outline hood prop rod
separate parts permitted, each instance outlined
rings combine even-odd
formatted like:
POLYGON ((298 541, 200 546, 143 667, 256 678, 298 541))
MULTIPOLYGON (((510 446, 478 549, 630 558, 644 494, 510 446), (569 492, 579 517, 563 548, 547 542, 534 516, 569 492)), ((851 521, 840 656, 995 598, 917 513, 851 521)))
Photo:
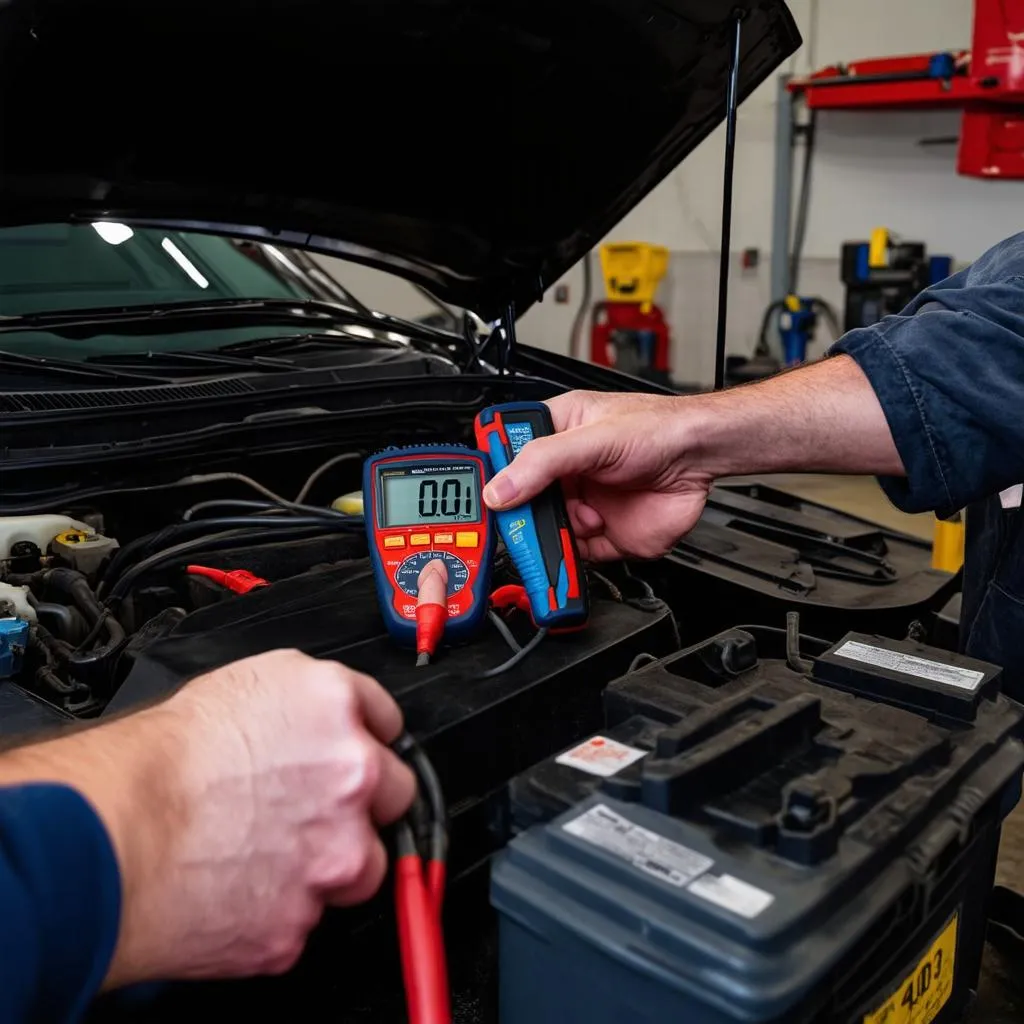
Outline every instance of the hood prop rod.
POLYGON ((497 348, 497 357, 496 361, 499 375, 504 376, 510 373, 517 341, 516 332, 516 326, 515 303, 510 300, 501 319, 499 329, 503 333, 497 348))
POLYGON ((723 199, 718 312, 714 387, 716 391, 724 388, 728 289, 728 282, 731 259, 730 253, 733 185, 735 160, 739 75, 743 11, 737 8, 732 12, 733 24, 733 36, 730 56, 723 183, 723 199))

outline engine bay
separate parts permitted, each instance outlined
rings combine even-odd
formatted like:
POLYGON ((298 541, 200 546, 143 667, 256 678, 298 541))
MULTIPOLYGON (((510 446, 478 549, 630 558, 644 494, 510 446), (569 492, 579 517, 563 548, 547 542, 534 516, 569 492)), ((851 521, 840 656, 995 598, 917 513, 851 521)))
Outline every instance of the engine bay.
MULTIPOLYGON (((410 731, 420 739, 437 768, 452 808, 453 872, 471 867, 503 843, 501 829, 494 830, 495 796, 509 778, 600 724, 599 692, 640 655, 663 656, 679 648, 673 615, 649 584, 619 564, 588 570, 592 614, 587 630, 549 637, 510 671, 486 678, 536 631, 528 613, 510 606, 467 642, 444 648, 430 666, 416 667, 414 653, 395 646, 380 615, 362 520, 352 513, 365 452, 337 450, 267 460, 262 467, 197 473, 132 490, 116 490, 52 511, 0 518, 0 734, 20 739, 52 723, 101 719, 159 700, 197 676, 238 659, 277 648, 297 648, 314 657, 334 659, 376 677, 400 702, 410 731)), ((499 548, 490 585, 495 589, 519 582, 512 560, 499 548)))

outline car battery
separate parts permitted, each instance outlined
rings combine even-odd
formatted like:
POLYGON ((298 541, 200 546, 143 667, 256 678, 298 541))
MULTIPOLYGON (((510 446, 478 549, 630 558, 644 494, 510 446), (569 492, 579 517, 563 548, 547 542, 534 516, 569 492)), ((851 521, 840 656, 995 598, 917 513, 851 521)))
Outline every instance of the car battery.
POLYGON ((546 1024, 557 1021, 718 1024, 736 1021, 788 1024, 944 1024, 960 1019, 977 983, 1002 821, 1020 798, 1023 708, 999 693, 1000 669, 934 648, 853 633, 824 650, 808 642, 798 658, 779 629, 734 629, 628 674, 605 690, 606 728, 514 780, 512 818, 527 827, 494 862, 490 895, 500 921, 500 1000, 502 1024, 546 1024))
POLYGON ((915 620, 927 625, 959 586, 958 577, 932 568, 930 543, 799 498, 753 477, 714 487, 698 525, 662 559, 633 566, 668 601, 676 614, 684 643, 695 642, 736 624, 736 608, 743 608, 743 621, 759 623, 782 621, 787 610, 799 610, 805 632, 828 641, 838 640, 848 629, 888 636, 906 636, 915 620))
POLYGON ((935 646, 950 650, 958 650, 960 638, 960 623, 962 607, 962 593, 958 591, 936 612, 932 625, 931 643, 935 646))

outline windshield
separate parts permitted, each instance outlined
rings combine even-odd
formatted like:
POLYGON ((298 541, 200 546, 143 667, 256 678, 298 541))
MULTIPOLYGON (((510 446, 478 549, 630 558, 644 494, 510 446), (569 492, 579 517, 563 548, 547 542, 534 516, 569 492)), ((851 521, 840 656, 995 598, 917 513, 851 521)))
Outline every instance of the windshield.
POLYGON ((202 299, 261 298, 289 299, 313 297, 296 282, 283 279, 249 256, 240 245, 229 238, 149 228, 134 228, 119 223, 107 222, 91 224, 48 224, 0 229, 0 316, 115 306, 135 306, 202 299))
MULTIPOLYGON (((217 235, 108 222, 72 224, 47 224, 0 228, 0 318, 90 311, 102 308, 121 310, 179 303, 221 303, 242 300, 313 300, 364 310, 368 308, 436 326, 451 327, 453 314, 408 282, 385 272, 287 247, 217 235)), ((304 324, 300 315, 292 325, 279 319, 264 326, 255 320, 236 326, 201 324, 188 320, 161 321, 162 333, 150 327, 133 333, 130 327, 72 335, 44 325, 21 331, 13 322, 0 336, 0 352, 75 361, 137 353, 207 351, 254 340, 326 329, 321 324, 304 324)), ((373 338, 372 331, 340 322, 334 326, 351 338, 373 338)))

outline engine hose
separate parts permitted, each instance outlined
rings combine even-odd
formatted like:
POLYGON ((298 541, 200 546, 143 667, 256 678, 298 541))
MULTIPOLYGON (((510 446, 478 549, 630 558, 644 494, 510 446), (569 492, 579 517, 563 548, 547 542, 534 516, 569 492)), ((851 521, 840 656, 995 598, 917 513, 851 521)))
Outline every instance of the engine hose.
POLYGON ((56 667, 58 658, 51 646, 59 643, 43 627, 35 625, 30 629, 28 646, 41 657, 43 664, 36 669, 34 677, 38 684, 62 696, 70 696, 76 693, 88 693, 91 697, 91 691, 84 685, 65 681, 57 674, 56 667))
POLYGON ((359 531, 365 529, 361 517, 325 516, 274 515, 254 516, 225 516, 187 521, 169 526, 153 534, 138 538, 119 551, 109 565, 97 592, 101 598, 116 587, 125 567, 141 555, 145 556, 134 564, 141 564, 154 554, 154 549, 170 550, 166 543, 173 541, 175 546, 190 537, 216 533, 231 529, 260 528, 269 527, 277 529, 292 528, 298 526, 323 527, 325 523, 334 531, 339 528, 359 531))
POLYGON ((79 627, 79 622, 72 607, 64 603, 38 601, 30 594, 28 599, 40 620, 52 620, 59 624, 58 632, 62 639, 74 636, 79 627))
POLYGON ((69 666, 73 669, 91 669, 102 663, 119 649, 126 639, 125 632, 115 617, 102 605, 94 594, 84 575, 67 567, 48 570, 44 575, 45 585, 68 596, 93 628, 90 638, 104 630, 107 635, 106 642, 99 647, 88 649, 88 641, 68 656, 69 666))
MULTIPOLYGON (((270 540, 281 541, 297 540, 330 533, 352 531, 352 523, 340 518, 336 522, 317 519, 315 524, 298 526, 295 520, 275 521, 275 529, 237 529, 185 541, 155 553, 132 566, 111 589, 105 603, 109 607, 122 601, 139 578, 149 572, 162 567, 180 558, 189 558, 197 552, 213 552, 248 546, 270 540)), ((247 516, 239 520, 249 526, 254 521, 247 516)), ((208 520, 207 523, 218 522, 223 524, 226 520, 208 520)))

